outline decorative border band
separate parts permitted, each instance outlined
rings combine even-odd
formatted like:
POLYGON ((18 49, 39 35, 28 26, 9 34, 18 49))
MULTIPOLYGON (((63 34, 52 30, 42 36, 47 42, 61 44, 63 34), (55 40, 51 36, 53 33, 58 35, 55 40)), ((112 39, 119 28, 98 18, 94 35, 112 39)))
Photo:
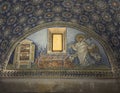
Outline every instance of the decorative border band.
POLYGON ((25 71, 21 70, 8 70, 0 72, 0 78, 62 78, 60 79, 65 78, 89 78, 104 79, 111 78, 115 78, 112 72, 108 70, 103 71, 99 70, 96 71, 92 70, 88 71, 90 70, 23 70, 25 71))

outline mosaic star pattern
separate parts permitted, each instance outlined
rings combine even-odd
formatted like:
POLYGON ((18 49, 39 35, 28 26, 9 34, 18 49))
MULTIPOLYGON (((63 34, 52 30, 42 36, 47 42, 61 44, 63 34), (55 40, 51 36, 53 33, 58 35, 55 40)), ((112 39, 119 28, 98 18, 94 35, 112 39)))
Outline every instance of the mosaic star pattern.
POLYGON ((119 68, 120 68, 120 1, 118 0, 0 0, 0 63, 1 65, 4 61, 6 53, 7 49, 8 50, 11 43, 11 41, 12 41, 22 35, 25 31, 30 29, 34 27, 43 23, 47 23, 60 20, 64 22, 69 22, 73 23, 73 22, 87 27, 89 26, 93 28, 96 33, 98 34, 108 42, 112 48, 117 59, 119 68))

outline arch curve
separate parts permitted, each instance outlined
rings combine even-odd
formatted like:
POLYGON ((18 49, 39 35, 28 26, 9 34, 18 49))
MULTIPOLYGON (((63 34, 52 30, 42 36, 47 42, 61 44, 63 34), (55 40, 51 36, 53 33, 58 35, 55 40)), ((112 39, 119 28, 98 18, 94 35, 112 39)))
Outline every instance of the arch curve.
POLYGON ((22 36, 17 38, 15 41, 11 42, 11 44, 7 52, 6 57, 6 58, 3 63, 4 63, 2 66, 2 70, 6 70, 6 67, 8 63, 10 56, 17 45, 17 44, 28 36, 31 35, 31 34, 41 30, 45 28, 52 27, 68 27, 73 28, 77 30, 79 30, 85 33, 89 36, 92 37, 100 43, 106 52, 107 55, 110 63, 111 65, 112 70, 114 73, 117 69, 116 59, 113 54, 112 51, 113 53, 113 51, 110 46, 107 45, 109 45, 106 41, 93 31, 93 29, 82 26, 74 23, 66 22, 53 22, 49 23, 45 23, 37 26, 33 28, 26 31, 25 30, 22 36))

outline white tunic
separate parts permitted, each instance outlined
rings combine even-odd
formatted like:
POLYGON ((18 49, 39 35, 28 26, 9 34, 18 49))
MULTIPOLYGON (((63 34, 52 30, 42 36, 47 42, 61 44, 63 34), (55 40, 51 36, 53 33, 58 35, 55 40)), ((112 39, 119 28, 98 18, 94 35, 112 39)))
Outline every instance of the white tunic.
POLYGON ((86 63, 86 57, 88 53, 88 44, 86 42, 82 41, 77 43, 73 46, 71 47, 76 51, 81 65, 85 65, 86 63))

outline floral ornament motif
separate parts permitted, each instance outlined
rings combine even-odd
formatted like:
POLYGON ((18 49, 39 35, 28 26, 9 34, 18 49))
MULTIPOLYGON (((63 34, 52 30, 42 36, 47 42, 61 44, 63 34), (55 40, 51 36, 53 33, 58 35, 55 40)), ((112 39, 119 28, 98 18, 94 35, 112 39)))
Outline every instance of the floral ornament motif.
POLYGON ((1 4, 0 7, 0 13, 4 13, 8 11, 9 10, 11 6, 9 2, 5 2, 1 4))
POLYGON ((25 6, 24 13, 27 14, 31 14, 34 10, 34 6, 30 5, 26 7, 25 6))
POLYGON ((11 27, 9 26, 7 26, 4 31, 4 36, 6 36, 6 37, 10 34, 11 30, 11 27))
POLYGON ((28 24, 32 24, 36 22, 37 20, 37 18, 36 17, 32 17, 28 19, 28 24))
POLYGON ((119 13, 115 15, 115 20, 118 22, 120 22, 120 13, 119 13))
POLYGON ((110 14, 106 12, 103 12, 102 15, 103 20, 107 21, 105 22, 110 22, 112 19, 110 14))
POLYGON ((109 0, 109 4, 111 8, 115 10, 119 10, 120 8, 120 1, 118 0, 109 0))
POLYGON ((62 15, 64 18, 71 18, 72 16, 73 15, 69 12, 63 12, 62 15))
POLYGON ((8 40, 4 39, 5 40, 2 40, 0 47, 4 52, 6 50, 9 43, 8 40))
POLYGON ((100 31, 105 31, 105 26, 101 23, 97 23, 96 26, 96 28, 100 31))
POLYGON ((96 22, 100 20, 100 18, 98 14, 95 13, 91 15, 92 20, 96 22))
POLYGON ((49 12, 44 14, 44 18, 53 18, 54 17, 54 13, 53 12, 49 12))
POLYGON ((87 23, 88 21, 89 23, 89 18, 85 15, 81 15, 80 17, 80 21, 83 22, 87 23))
POLYGON ((85 3, 83 6, 84 10, 88 12, 94 11, 93 10, 93 5, 89 3, 85 3))
POLYGON ((7 21, 7 24, 10 25, 14 24, 16 22, 17 18, 16 16, 10 16, 7 21))
POLYGON ((73 7, 73 12, 77 14, 81 14, 82 10, 83 9, 78 8, 80 9, 74 8, 73 7))
POLYGON ((54 6, 54 2, 49 0, 45 1, 43 6, 46 8, 50 8, 54 6))
POLYGON ((107 26, 107 29, 112 32, 115 32, 116 29, 114 25, 112 24, 111 24, 107 26))
POLYGON ((62 11, 62 7, 60 6, 55 6, 53 9, 54 12, 59 13, 62 11))
POLYGON ((14 13, 18 13, 23 10, 23 8, 22 4, 15 4, 13 7, 13 11, 14 13))
POLYGON ((81 14, 83 11, 83 9, 81 5, 79 4, 75 4, 77 5, 73 6, 72 11, 76 14, 81 14))
POLYGON ((22 32, 22 28, 23 30, 22 26, 16 26, 13 30, 13 34, 20 35, 22 32))
POLYGON ((119 41, 117 37, 115 36, 114 36, 110 39, 112 39, 112 42, 114 46, 118 46, 119 45, 119 41))
POLYGON ((38 16, 42 15, 44 11, 42 9, 38 9, 33 13, 37 16, 38 16))
POLYGON ((22 16, 20 17, 19 18, 19 23, 21 24, 25 23, 28 18, 27 16, 22 16))
POLYGON ((0 17, 0 26, 2 26, 5 22, 5 17, 1 16, 0 17))
POLYGON ((104 11, 107 7, 107 5, 105 1, 101 0, 100 1, 96 1, 95 4, 97 9, 99 10, 99 9, 104 11))
POLYGON ((73 6, 73 2, 69 0, 64 0, 64 2, 62 3, 64 7, 69 8, 71 8, 73 6))

